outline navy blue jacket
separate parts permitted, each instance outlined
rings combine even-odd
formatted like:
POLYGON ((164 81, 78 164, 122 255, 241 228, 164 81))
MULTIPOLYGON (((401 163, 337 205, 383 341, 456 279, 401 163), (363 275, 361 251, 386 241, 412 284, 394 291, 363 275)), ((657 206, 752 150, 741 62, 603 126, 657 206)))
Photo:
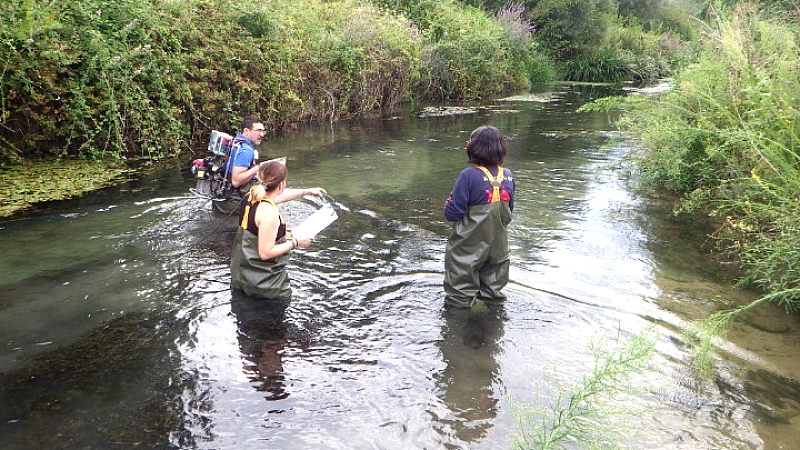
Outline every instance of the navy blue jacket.
MULTIPOLYGON (((482 171, 474 166, 465 169, 461 172, 448 199, 445 204, 444 211, 445 216, 448 221, 457 221, 466 215, 470 206, 474 205, 490 203, 493 191, 491 184, 482 171)), ((511 173, 508 169, 504 169, 504 178, 500 188, 500 200, 508 202, 510 210, 513 212, 515 188, 515 183, 511 173)), ((493 177, 497 176, 498 168, 496 167, 487 167, 493 177)))

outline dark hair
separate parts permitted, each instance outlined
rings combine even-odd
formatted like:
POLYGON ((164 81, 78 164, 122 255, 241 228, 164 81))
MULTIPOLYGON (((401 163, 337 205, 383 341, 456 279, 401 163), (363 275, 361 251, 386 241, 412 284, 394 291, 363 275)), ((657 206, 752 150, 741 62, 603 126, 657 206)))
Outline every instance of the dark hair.
POLYGON ((470 163, 484 166, 501 165, 507 153, 507 148, 503 138, 498 129, 492 126, 481 126, 473 131, 467 144, 467 153, 470 163))
POLYGON ((260 182, 251 187, 250 192, 250 196, 253 201, 260 201, 267 193, 277 189, 281 182, 287 179, 288 175, 288 170, 285 164, 279 161, 268 161, 259 165, 257 175, 260 182))
POLYGON ((242 122, 242 129, 253 129, 254 124, 259 123, 263 123, 260 118, 260 117, 255 115, 251 115, 244 118, 242 122))

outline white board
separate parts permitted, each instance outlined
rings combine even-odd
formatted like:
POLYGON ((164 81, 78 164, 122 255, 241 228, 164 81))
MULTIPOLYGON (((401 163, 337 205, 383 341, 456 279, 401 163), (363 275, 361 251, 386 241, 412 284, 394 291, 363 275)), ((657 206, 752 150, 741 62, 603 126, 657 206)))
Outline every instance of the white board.
POLYGON ((292 229, 292 236, 296 238, 313 238, 321 231, 338 219, 338 216, 332 206, 326 204, 307 218, 300 224, 292 229))

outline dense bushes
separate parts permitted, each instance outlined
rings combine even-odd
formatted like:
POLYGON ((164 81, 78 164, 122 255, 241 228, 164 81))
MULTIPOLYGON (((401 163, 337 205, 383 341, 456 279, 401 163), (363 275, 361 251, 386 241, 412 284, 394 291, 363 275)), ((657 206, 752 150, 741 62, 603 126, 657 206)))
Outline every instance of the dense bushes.
POLYGON ((380 4, 394 11, 402 13, 419 26, 424 38, 420 65, 421 73, 414 90, 423 99, 433 100, 454 99, 475 99, 495 96, 500 93, 528 88, 532 81, 549 81, 553 74, 550 61, 531 39, 531 25, 525 16, 523 8, 512 3, 501 9, 493 17, 485 11, 472 6, 464 5, 455 0, 375 0, 380 4))
POLYGON ((650 79, 665 74, 672 60, 658 40, 663 33, 621 24, 610 9, 610 0, 526 2, 470 2, 492 8, 488 12, 458 0, 149 0, 99 0, 63 1, 9 0, 0 10, 0 162, 47 155, 89 157, 106 159, 127 157, 162 158, 202 145, 210 129, 236 130, 241 116, 258 112, 273 132, 303 121, 335 120, 379 109, 390 109, 403 100, 481 99, 527 88, 532 83, 562 77, 585 81, 614 81, 633 78, 650 79), (568 64, 552 62, 570 55, 575 59, 568 64))
POLYGON ((0 29, 0 59, 3 63, 0 135, 4 157, 18 157, 22 155, 72 152, 95 154, 109 151, 113 154, 126 141, 139 142, 143 151, 150 151, 160 143, 152 138, 162 133, 170 134, 179 128, 171 106, 173 97, 170 87, 175 81, 166 72, 170 67, 160 27, 148 6, 132 2, 110 2, 101 6, 94 2, 46 3, 27 1, 14 1, 1 9, 2 25, 0 29))
POLYGON ((416 28, 404 19, 352 0, 329 2, 310 1, 258 2, 226 0, 191 0, 154 2, 95 0, 44 3, 27 0, 14 0, 0 9, 0 49, 2 100, 0 107, 0 159, 11 160, 40 155, 77 155, 85 157, 132 156, 163 157, 202 142, 211 128, 234 130, 243 115, 258 111, 274 131, 300 121, 340 118, 381 107, 390 108, 407 96, 419 63, 420 37, 416 28))
POLYGON ((235 130, 242 115, 259 112, 273 132, 303 121, 334 120, 378 109, 388 109, 411 97, 438 99, 475 99, 529 86, 531 76, 548 77, 547 59, 532 50, 528 29, 520 11, 507 11, 500 21, 476 8, 464 7, 451 0, 414 2, 412 22, 395 8, 380 9, 369 2, 356 0, 319 1, 185 0, 146 1, 122 0, 83 0, 79 2, 12 0, 0 9, 0 89, 0 161, 47 155, 106 158, 136 156, 158 159, 202 144, 210 129, 235 130))
POLYGON ((720 248, 729 259, 740 263, 744 273, 744 282, 772 293, 772 298, 795 307, 800 304, 800 249, 796 244, 800 238, 800 227, 796 219, 800 213, 800 117, 798 97, 800 93, 800 50, 797 45, 799 33, 795 26, 763 19, 751 5, 741 5, 731 19, 721 19, 707 36, 699 62, 682 71, 675 81, 675 89, 656 103, 648 102, 628 114, 625 124, 645 139, 647 149, 638 160, 644 177, 654 185, 674 190, 683 196, 682 209, 700 208, 718 219, 719 229, 716 235, 720 248))
POLYGON ((527 74, 516 70, 513 43, 508 30, 481 11, 471 7, 457 9, 453 3, 440 2, 435 10, 430 9, 433 33, 429 34, 425 44, 422 57, 423 62, 419 90, 425 98, 438 99, 456 98, 461 99, 472 99, 495 95, 502 92, 528 87, 530 83, 527 74))

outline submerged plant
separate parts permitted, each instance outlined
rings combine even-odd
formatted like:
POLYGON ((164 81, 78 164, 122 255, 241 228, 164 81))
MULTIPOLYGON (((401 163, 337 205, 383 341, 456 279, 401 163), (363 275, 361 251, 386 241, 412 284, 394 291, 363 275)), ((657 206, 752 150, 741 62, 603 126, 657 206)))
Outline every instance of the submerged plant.
POLYGON ((645 387, 637 387, 636 378, 650 369, 655 346, 655 338, 651 328, 626 342, 615 339, 596 339, 590 346, 594 360, 591 373, 575 384, 560 388, 556 379, 549 377, 541 382, 539 388, 546 400, 544 404, 526 405, 515 405, 519 428, 514 444, 515 449, 554 449, 563 448, 570 443, 579 443, 583 448, 618 447, 613 440, 625 427, 625 419, 636 415, 643 409, 626 400, 649 389, 645 387))
POLYGON ((37 203, 68 199, 121 182, 130 170, 115 162, 83 160, 56 160, 52 161, 39 161, 35 164, 0 166, 0 178, 3 182, 0 186, 0 197, 3 201, 0 205, 0 218, 10 216, 37 203))
POLYGON ((771 293, 745 305, 732 309, 718 312, 707 318, 690 324, 684 331, 684 336, 687 341, 694 346, 693 351, 693 359, 702 379, 710 379, 713 372, 712 358, 715 347, 713 341, 718 338, 724 337, 733 321, 742 314, 768 302, 776 302, 788 308, 794 304, 794 300, 800 295, 800 289, 788 289, 783 291, 771 293))

